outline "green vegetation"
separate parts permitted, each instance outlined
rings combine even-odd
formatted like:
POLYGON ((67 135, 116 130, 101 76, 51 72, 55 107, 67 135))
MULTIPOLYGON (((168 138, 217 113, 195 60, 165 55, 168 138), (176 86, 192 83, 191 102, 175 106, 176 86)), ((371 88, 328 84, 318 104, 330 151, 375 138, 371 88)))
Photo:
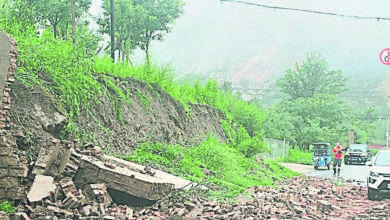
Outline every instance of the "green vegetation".
MULTIPOLYGON (((214 80, 209 80, 204 86, 198 81, 193 86, 189 84, 182 85, 175 82, 173 70, 168 66, 159 68, 154 66, 133 66, 127 63, 113 63, 110 58, 106 57, 100 58, 95 57, 93 69, 95 73, 109 73, 114 76, 122 78, 132 77, 150 83, 157 83, 162 89, 168 93, 175 99, 179 101, 186 109, 188 113, 192 110, 188 108, 188 103, 198 103, 212 106, 222 111, 227 117, 222 122, 224 126, 225 130, 229 137, 229 145, 233 146, 238 149, 243 153, 250 157, 257 153, 266 151, 267 149, 263 141, 264 133, 264 128, 263 123, 266 115, 259 105, 242 100, 239 95, 234 94, 230 91, 223 91, 218 89, 218 83, 214 80)), ((150 106, 150 101, 140 93, 136 95, 141 101, 147 110, 150 106)))
POLYGON ((341 71, 329 70, 327 62, 318 55, 309 55, 305 61, 300 64, 296 64, 295 69, 291 70, 287 70, 285 76, 281 79, 277 83, 285 96, 279 103, 268 110, 269 112, 264 124, 267 137, 278 139, 285 139, 291 144, 299 147, 308 149, 311 144, 317 142, 344 143, 348 143, 348 131, 353 128, 355 135, 355 141, 358 143, 366 143, 371 135, 370 130, 373 130, 376 119, 376 114, 374 108, 368 108, 363 111, 357 109, 337 96, 337 95, 346 90, 345 83, 345 79, 341 71))
POLYGON ((224 144, 219 143, 215 138, 210 138, 200 145, 189 148, 177 145, 153 144, 145 144, 135 151, 133 155, 122 157, 125 159, 143 164, 152 164, 156 167, 166 169, 175 174, 199 183, 208 184, 212 183, 223 187, 225 197, 233 197, 240 193, 244 192, 246 188, 251 186, 266 185, 271 185, 276 181, 296 175, 297 174, 283 167, 272 161, 264 161, 262 165, 257 162, 252 158, 247 158, 236 149, 224 144))
MULTIPOLYGON (((122 111, 123 106, 132 103, 130 99, 130 91, 120 83, 121 79, 135 78, 147 83, 149 90, 156 85, 182 104, 187 112, 187 116, 191 118, 191 110, 188 103, 197 103, 212 106, 221 111, 221 122, 228 137, 227 143, 220 143, 211 137, 201 145, 189 148, 175 145, 167 145, 159 143, 145 144, 135 151, 134 155, 127 156, 127 159, 141 163, 153 163, 176 174, 200 182, 207 182, 223 188, 226 195, 234 196, 243 191, 249 186, 264 185, 270 185, 277 181, 296 174, 270 161, 264 161, 262 165, 255 161, 253 156, 257 154, 268 150, 264 142, 264 122, 266 114, 258 104, 248 102, 242 99, 239 94, 234 94, 231 90, 221 91, 216 80, 210 80, 203 84, 198 81, 192 84, 179 84, 174 80, 175 72, 168 66, 159 67, 149 63, 139 66, 135 66, 125 60, 115 64, 109 56, 98 57, 96 53, 98 46, 99 36, 87 38, 83 41, 83 33, 88 36, 88 32, 77 31, 77 45, 71 40, 65 32, 58 30, 58 34, 53 34, 54 25, 45 26, 33 25, 24 20, 13 19, 19 12, 15 8, 11 8, 10 19, 0 21, 0 27, 15 38, 18 43, 19 56, 16 77, 29 87, 39 86, 58 100, 58 105, 69 118, 65 135, 80 139, 81 142, 94 141, 96 134, 88 133, 79 125, 78 121, 87 115, 99 125, 105 133, 110 133, 110 128, 92 114, 93 108, 100 105, 103 97, 109 97, 114 104, 114 111, 122 124, 126 123, 123 118, 122 111), (40 35, 37 26, 43 28, 40 35), (208 170, 209 175, 205 175, 204 170, 208 170)), ((151 109, 151 97, 138 91, 136 97, 142 104, 146 110, 151 109)), ((154 30, 152 39, 161 40, 160 35, 162 30, 154 30)), ((86 27, 79 23, 77 28, 81 30, 86 27)), ((36 16, 26 10, 27 15, 36 16)), ((24 4, 21 0, 14 5, 24 4)), ((156 95, 151 90, 151 96, 156 95)))
POLYGON ((100 33, 111 34, 111 14, 113 12, 115 18, 114 25, 115 38, 116 38, 114 46, 115 51, 118 51, 119 60, 125 61, 129 61, 130 55, 133 51, 137 47, 145 51, 147 65, 150 64, 150 48, 152 40, 163 40, 164 34, 169 33, 172 29, 172 25, 177 18, 182 14, 184 4, 182 0, 166 0, 162 1, 148 0, 114 0, 114 9, 111 13, 111 9, 110 1, 105 0, 103 6, 105 10, 103 17, 98 20, 100 27, 100 33))
POLYGON ((277 84, 280 88, 282 92, 288 95, 290 99, 295 100, 300 98, 304 98, 313 97, 318 94, 325 94, 334 95, 342 93, 345 89, 345 78, 340 70, 329 70, 328 64, 324 58, 317 54, 310 54, 306 59, 306 60, 299 64, 297 63, 294 69, 287 69, 285 76, 278 81, 277 84))
POLYGON ((12 203, 8 201, 3 201, 5 202, 0 203, 0 211, 2 211, 8 213, 12 213, 16 212, 17 208, 13 206, 13 204, 12 203))
POLYGON ((306 150, 302 150, 297 148, 294 149, 290 148, 288 157, 279 159, 278 161, 281 162, 297 163, 299 164, 312 165, 312 152, 306 150))

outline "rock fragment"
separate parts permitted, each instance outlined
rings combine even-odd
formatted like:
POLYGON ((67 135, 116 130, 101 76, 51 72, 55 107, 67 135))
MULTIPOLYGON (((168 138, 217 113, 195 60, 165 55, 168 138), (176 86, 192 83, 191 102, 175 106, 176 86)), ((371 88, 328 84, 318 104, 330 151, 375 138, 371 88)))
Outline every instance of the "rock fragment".
POLYGON ((57 186, 54 184, 54 180, 52 176, 37 175, 34 180, 33 184, 27 196, 28 200, 32 203, 36 202, 41 201, 45 198, 49 197, 52 192, 53 194, 57 186))

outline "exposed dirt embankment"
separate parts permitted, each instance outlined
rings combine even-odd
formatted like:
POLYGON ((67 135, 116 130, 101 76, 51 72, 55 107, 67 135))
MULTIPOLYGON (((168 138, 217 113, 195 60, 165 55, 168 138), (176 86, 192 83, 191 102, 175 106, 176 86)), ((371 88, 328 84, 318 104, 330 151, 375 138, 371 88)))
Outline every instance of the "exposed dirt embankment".
MULTIPOLYGON (((129 102, 114 100, 115 92, 109 90, 112 94, 100 98, 101 104, 93 104, 90 113, 84 112, 82 117, 74 123, 93 139, 102 148, 114 153, 128 153, 141 144, 147 142, 160 142, 173 144, 195 145, 201 143, 210 132, 224 142, 226 137, 220 122, 225 116, 222 112, 209 106, 194 104, 189 104, 190 111, 186 111, 182 104, 173 99, 170 95, 163 91, 158 85, 146 83, 135 79, 116 79, 117 86, 129 94, 129 102), (121 110, 122 120, 118 116, 117 109, 121 110)), ((12 129, 17 130, 21 135, 26 137, 23 144, 27 147, 35 145, 44 146, 53 136, 62 139, 65 132, 66 121, 65 112, 57 103, 56 99, 39 88, 29 89, 21 82, 17 80, 13 85, 12 97, 15 102, 11 110, 12 120, 12 129)))

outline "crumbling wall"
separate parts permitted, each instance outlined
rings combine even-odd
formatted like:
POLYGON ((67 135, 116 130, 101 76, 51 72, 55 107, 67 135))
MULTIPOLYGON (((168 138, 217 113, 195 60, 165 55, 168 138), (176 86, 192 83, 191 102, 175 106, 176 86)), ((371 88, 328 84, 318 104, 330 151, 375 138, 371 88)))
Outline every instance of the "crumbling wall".
POLYGON ((6 35, 0 30, 0 74, 0 91, 3 91, 6 84, 7 77, 8 73, 9 63, 9 48, 8 39, 6 35))
POLYGON ((1 90, 3 93, 2 103, 0 109, 0 200, 25 200, 24 183, 24 179, 27 175, 27 161, 23 159, 23 157, 18 150, 16 139, 10 132, 10 127, 9 112, 11 108, 11 84, 15 81, 14 74, 16 69, 17 53, 17 46, 15 41, 11 37, 7 37, 0 29, 0 46, 2 49, 0 58, 9 57, 9 66, 5 69, 0 69, 0 80, 1 90), (5 78, 1 77, 5 74, 5 78))

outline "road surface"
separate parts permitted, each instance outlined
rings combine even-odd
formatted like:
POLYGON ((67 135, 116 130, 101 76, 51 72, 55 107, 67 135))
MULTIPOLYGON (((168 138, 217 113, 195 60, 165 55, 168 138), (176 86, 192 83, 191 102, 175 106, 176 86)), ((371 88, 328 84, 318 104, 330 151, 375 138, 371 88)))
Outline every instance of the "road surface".
MULTIPOLYGON (((355 183, 357 184, 366 185, 366 180, 369 174, 369 168, 368 166, 356 165, 346 165, 342 164, 341 170, 340 177, 349 182, 355 183)), ((327 178, 334 178, 333 176, 333 172, 332 167, 330 170, 324 169, 318 170, 314 170, 313 166, 309 165, 296 164, 290 163, 280 163, 283 165, 287 167, 296 172, 304 174, 308 176, 320 177, 327 178)))

